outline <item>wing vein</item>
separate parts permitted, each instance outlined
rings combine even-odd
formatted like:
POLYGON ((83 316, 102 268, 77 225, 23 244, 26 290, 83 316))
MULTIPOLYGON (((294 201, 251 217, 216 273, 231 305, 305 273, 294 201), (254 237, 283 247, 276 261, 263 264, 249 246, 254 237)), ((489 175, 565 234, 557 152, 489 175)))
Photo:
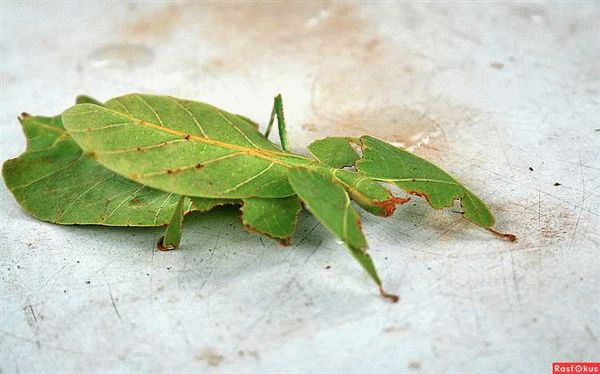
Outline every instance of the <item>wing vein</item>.
POLYGON ((275 163, 276 162, 271 162, 267 167, 260 172, 249 178, 241 182, 235 186, 231 188, 224 191, 223 190, 223 194, 225 194, 236 190, 242 186, 248 183, 257 178, 268 171, 275 163))
POLYGON ((17 186, 12 188, 13 191, 24 188, 36 183, 53 175, 54 175, 59 172, 68 167, 74 163, 78 161, 83 157, 83 152, 80 156, 73 160, 69 162, 61 168, 57 169, 50 173, 35 180, 22 185, 17 186))
POLYGON ((391 182, 426 182, 444 184, 448 184, 458 186, 464 189, 465 188, 456 182, 432 179, 422 178, 406 178, 402 179, 388 178, 382 178, 372 177, 372 178, 380 181, 391 182))
POLYGON ((179 172, 191 169, 196 169, 199 165, 204 166, 216 162, 241 155, 244 153, 232 153, 213 159, 198 164, 190 165, 183 166, 172 169, 162 169, 154 172, 144 173, 139 176, 143 178, 146 177, 179 172))
POLYGON ((144 146, 128 148, 112 150, 110 151, 98 151, 94 152, 98 155, 111 154, 127 153, 131 152, 142 151, 156 148, 160 148, 166 146, 170 144, 182 142, 186 142, 186 140, 178 138, 158 143, 144 146))
POLYGON ((177 105, 181 107, 189 116, 194 122, 204 137, 208 137, 203 128, 197 119, 195 115, 182 103, 178 100, 174 98, 170 97, 171 99, 177 103, 177 105))
POLYGON ((87 128, 83 129, 71 130, 68 132, 73 133, 90 132, 101 131, 106 129, 122 127, 124 126, 133 124, 133 123, 129 121, 127 122, 123 122, 105 125, 100 127, 94 128, 87 128))
POLYGON ((133 192, 120 203, 118 204, 116 208, 113 209, 109 215, 102 220, 104 222, 106 222, 122 205, 128 200, 141 190, 147 186, 142 185, 142 186, 137 189, 133 192))
POLYGON ((74 205, 79 200, 93 189, 104 182, 113 177, 117 174, 110 174, 110 175, 105 178, 104 178, 93 185, 84 191, 79 194, 74 200, 70 202, 66 209, 60 215, 57 220, 58 221, 62 220, 66 214, 74 205))
POLYGON ((132 115, 132 114, 124 103, 123 104, 120 97, 119 97, 115 99, 115 102, 119 104, 120 106, 124 108, 128 115, 132 115))
POLYGON ((248 136, 245 132, 244 132, 235 124, 229 119, 219 110, 215 108, 212 109, 217 113, 227 122, 237 131, 255 148, 259 148, 248 136))
POLYGON ((153 223, 156 224, 158 219, 158 217, 163 208, 166 203, 170 198, 173 194, 174 193, 170 193, 161 204, 155 215, 153 223))
POLYGON ((165 126, 160 117, 156 111, 147 101, 143 96, 139 95, 135 95, 135 97, 140 99, 151 111, 160 124, 160 125, 164 127, 165 126))

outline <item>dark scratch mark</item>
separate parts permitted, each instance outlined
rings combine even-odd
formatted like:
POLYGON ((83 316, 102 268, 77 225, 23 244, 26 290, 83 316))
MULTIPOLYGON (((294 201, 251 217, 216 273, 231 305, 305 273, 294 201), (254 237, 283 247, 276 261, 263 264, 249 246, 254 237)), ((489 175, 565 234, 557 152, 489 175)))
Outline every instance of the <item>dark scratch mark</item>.
POLYGON ((588 208, 583 207, 578 204, 560 197, 552 194, 548 192, 540 190, 541 189, 535 189, 539 192, 543 194, 551 197, 559 201, 563 202, 572 206, 573 208, 580 209, 595 216, 596 216, 600 217, 600 214, 597 213, 588 208))
MULTIPOLYGON (((506 145, 500 132, 498 127, 498 123, 495 122, 497 121, 493 121, 493 125, 496 133, 498 142, 500 146, 500 149, 504 157, 506 164, 508 167, 510 171, 512 176, 514 176, 514 171, 509 157, 506 149, 506 145)), ((532 171, 534 170, 530 168, 531 172, 532 171)))
POLYGON ((541 227, 542 227, 541 208, 541 191, 538 191, 538 231, 538 232, 541 237, 541 231, 542 231, 541 227))
POLYGON ((316 228, 319 227, 320 224, 318 223, 310 229, 294 246, 294 247, 298 247, 305 239, 309 237, 316 228))
POLYGON ((111 284, 107 284, 111 301, 112 306, 119 320, 123 319, 122 318, 119 312, 114 299, 110 285, 111 284))
POLYGON ((581 156, 579 159, 579 166, 581 177, 581 191, 582 193, 581 204, 577 218, 574 226, 573 233, 569 247, 569 251, 571 249, 575 241, 576 236, 583 211, 584 209, 586 197, 585 186, 585 181, 581 159, 581 156))
POLYGON ((594 342, 597 342, 598 340, 594 333, 593 332, 588 325, 585 325, 585 330, 590 337, 594 342))
POLYGON ((66 353, 84 354, 97 355, 97 352, 84 351, 76 350, 70 348, 43 343, 38 340, 33 339, 21 336, 15 335, 9 332, 0 330, 0 336, 7 336, 20 341, 36 345, 36 347, 41 348, 42 346, 45 348, 55 350, 66 353))
POLYGON ((26 307, 29 309, 34 320, 34 322, 37 322, 37 318, 35 314, 34 310, 31 304, 30 304, 26 307))
POLYGON ((521 304, 521 294, 519 286, 518 277, 516 273, 514 260, 513 253, 514 252, 510 252, 510 261, 512 274, 513 284, 515 291, 516 296, 519 303, 520 306, 521 304))
POLYGON ((505 263, 505 259, 503 254, 502 257, 502 267, 501 265, 502 272, 502 276, 503 288, 506 299, 507 305, 510 307, 511 311, 514 311, 514 307, 510 296, 508 284, 505 269, 506 271, 505 263))

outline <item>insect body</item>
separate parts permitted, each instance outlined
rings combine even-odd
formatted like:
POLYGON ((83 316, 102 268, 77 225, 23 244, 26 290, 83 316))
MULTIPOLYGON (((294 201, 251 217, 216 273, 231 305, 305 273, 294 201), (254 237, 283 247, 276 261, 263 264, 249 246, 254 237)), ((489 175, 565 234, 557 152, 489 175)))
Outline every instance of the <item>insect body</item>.
POLYGON ((436 166, 401 149, 369 136, 358 138, 332 137, 318 140, 309 146, 312 158, 290 153, 280 95, 276 97, 269 124, 264 135, 258 131, 258 125, 245 117, 229 113, 208 104, 163 96, 131 94, 101 103, 87 97, 79 97, 76 105, 56 117, 35 117, 23 114, 20 119, 28 141, 27 151, 17 158, 6 162, 3 167, 3 177, 19 203, 36 218, 60 224, 93 224, 123 226, 150 226, 167 225, 166 233, 158 242, 159 249, 173 249, 179 247, 184 214, 194 211, 205 212, 219 205, 232 204, 241 205, 243 225, 287 244, 295 230, 296 218, 303 206, 342 241, 379 287, 381 294, 393 300, 398 298, 384 292, 373 263, 366 251, 367 243, 360 226, 360 220, 351 200, 373 215, 391 216, 397 204, 408 202, 408 197, 397 197, 379 182, 394 183, 409 194, 424 197, 436 209, 450 206, 459 198, 464 210, 464 217, 498 235, 514 240, 514 236, 501 234, 493 230, 494 218, 483 202, 448 174, 436 166), (267 139, 277 117, 281 148, 267 139))

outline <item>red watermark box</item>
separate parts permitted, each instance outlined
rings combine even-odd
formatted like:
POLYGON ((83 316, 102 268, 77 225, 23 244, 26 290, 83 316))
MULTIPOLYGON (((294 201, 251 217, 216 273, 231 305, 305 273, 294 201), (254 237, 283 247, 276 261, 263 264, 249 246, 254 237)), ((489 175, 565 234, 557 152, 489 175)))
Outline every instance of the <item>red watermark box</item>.
POLYGON ((562 374, 566 373, 581 374, 587 374, 592 373, 600 374, 600 362, 552 362, 552 374, 562 374))

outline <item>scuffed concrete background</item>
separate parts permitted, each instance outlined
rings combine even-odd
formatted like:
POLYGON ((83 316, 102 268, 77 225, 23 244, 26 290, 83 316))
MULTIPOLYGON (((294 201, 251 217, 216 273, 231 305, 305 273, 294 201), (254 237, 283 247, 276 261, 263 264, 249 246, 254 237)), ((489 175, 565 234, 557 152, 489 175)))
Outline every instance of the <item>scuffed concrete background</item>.
POLYGON ((53 116, 72 104, 76 94, 86 93, 102 99, 136 91, 196 98, 266 123, 274 94, 282 92, 293 145, 300 153, 311 140, 334 134, 372 134, 406 147, 448 169, 489 202, 498 219, 498 229, 519 235, 516 245, 500 241, 451 212, 435 212, 416 198, 388 220, 362 215, 371 250, 387 289, 402 296, 399 305, 385 302, 341 245, 308 214, 303 214, 292 246, 286 248, 242 230, 236 210, 226 209, 187 218, 182 250, 168 253, 156 252, 153 245, 162 230, 89 227, 61 227, 36 221, 21 210, 3 184, 1 189, 0 276, 0 372, 201 371, 272 371, 549 372, 552 360, 598 360, 600 349, 600 152, 600 6, 593 2, 467 4, 461 3, 179 3, 56 2, 44 3, 1 2, 0 86, 1 159, 16 157, 26 146, 16 116, 22 111, 53 116))

